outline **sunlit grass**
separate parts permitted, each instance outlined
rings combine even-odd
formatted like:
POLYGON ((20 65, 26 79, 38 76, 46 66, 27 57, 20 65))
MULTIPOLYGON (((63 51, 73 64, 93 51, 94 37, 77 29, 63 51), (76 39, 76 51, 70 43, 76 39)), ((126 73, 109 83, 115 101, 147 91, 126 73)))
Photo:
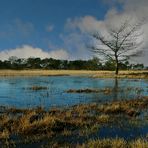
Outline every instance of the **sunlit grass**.
MULTIPOLYGON (((115 101, 107 103, 100 105, 95 103, 89 104, 83 104, 77 105, 63 109, 53 108, 48 110, 44 110, 43 108, 28 109, 24 109, 6 108, 0 115, 0 140, 5 142, 12 141, 11 137, 15 135, 18 138, 12 142, 17 143, 36 143, 40 141, 45 141, 47 142, 56 137, 62 136, 67 137, 72 136, 74 139, 78 137, 88 137, 93 134, 100 131, 99 130, 101 127, 107 124, 116 124, 116 121, 119 120, 118 116, 122 115, 121 117, 129 120, 129 122, 137 119, 137 117, 144 108, 145 110, 148 106, 148 97, 144 97, 140 99, 127 100, 121 101, 115 101)), ((89 140, 83 144, 78 146, 83 147, 88 146, 92 147, 96 147, 100 145, 104 145, 104 147, 115 147, 113 146, 120 147, 128 145, 132 147, 131 148, 143 145, 144 147, 147 143, 142 139, 134 141, 127 142, 123 139, 116 138, 118 139, 89 140)), ((50 141, 54 143, 56 141, 50 141)))
POLYGON ((108 139, 100 139, 94 140, 90 140, 87 142, 81 145, 76 146, 79 148, 147 148, 148 146, 148 141, 143 139, 139 139, 131 141, 127 141, 123 139, 119 138, 112 139, 106 138, 108 139))
POLYGON ((119 74, 120 75, 116 76, 114 71, 104 71, 98 70, 100 71, 81 70, 0 70, 0 76, 58 76, 75 75, 87 75, 91 76, 95 78, 111 78, 115 77, 122 78, 148 78, 148 71, 146 70, 139 70, 141 71, 135 70, 128 70, 122 71, 124 70, 119 71, 119 74))

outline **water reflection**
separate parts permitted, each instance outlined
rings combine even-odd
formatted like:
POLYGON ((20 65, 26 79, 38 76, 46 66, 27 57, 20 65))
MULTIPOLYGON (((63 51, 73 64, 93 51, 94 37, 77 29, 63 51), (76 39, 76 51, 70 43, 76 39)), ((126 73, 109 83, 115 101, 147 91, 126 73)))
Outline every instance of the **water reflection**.
POLYGON ((14 77, 13 79, 10 77, 0 78, 0 104, 3 105, 7 105, 19 107, 28 107, 43 106, 48 108, 52 106, 59 106, 57 107, 69 106, 81 103, 93 103, 91 102, 101 103, 110 101, 115 100, 127 99, 131 99, 135 98, 139 96, 146 96, 148 92, 147 91, 147 82, 146 80, 142 80, 120 79, 95 79, 86 77, 70 76, 66 76, 62 77, 14 77), (78 94, 74 93, 70 94, 71 93, 66 93, 65 90, 72 89, 86 89, 84 88, 99 89, 105 89, 107 88, 112 90, 111 92, 107 93, 86 93, 78 94), (39 90, 35 91, 27 89, 27 88, 31 88, 33 86, 39 86, 48 87, 48 89, 46 90, 39 90))
POLYGON ((114 100, 118 100, 118 92, 119 92, 118 79, 116 77, 114 80, 114 85, 113 89, 114 93, 113 92, 114 95, 113 96, 114 100))

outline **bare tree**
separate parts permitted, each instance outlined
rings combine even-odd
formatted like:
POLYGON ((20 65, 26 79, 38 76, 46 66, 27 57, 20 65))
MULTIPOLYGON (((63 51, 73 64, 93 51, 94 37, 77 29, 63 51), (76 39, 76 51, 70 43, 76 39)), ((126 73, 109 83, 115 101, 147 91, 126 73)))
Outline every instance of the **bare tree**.
POLYGON ((106 58, 108 58, 114 61, 115 63, 116 68, 115 73, 118 74, 119 66, 119 62, 120 62, 126 59, 126 60, 133 56, 136 56, 140 54, 141 52, 138 48, 142 43, 142 41, 140 37, 142 37, 142 30, 141 32, 142 21, 138 23, 132 23, 128 20, 124 21, 120 26, 113 28, 113 27, 108 29, 107 31, 108 35, 102 35, 99 33, 92 34, 94 39, 95 37, 96 41, 99 41, 98 44, 94 45, 91 47, 92 51, 104 56, 106 58))

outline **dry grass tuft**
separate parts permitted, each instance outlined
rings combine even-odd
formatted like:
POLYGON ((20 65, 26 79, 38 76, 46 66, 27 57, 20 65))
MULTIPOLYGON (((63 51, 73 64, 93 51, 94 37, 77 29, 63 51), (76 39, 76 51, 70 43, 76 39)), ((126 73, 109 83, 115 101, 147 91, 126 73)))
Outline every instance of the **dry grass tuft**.
MULTIPOLYGON (((121 117, 130 121, 139 115, 140 111, 142 111, 148 107, 148 97, 144 97, 140 99, 117 101, 112 102, 101 105, 95 103, 91 104, 87 104, 75 105, 75 106, 63 109, 59 109, 53 108, 46 112, 43 108, 29 109, 18 109, 10 108, 6 109, 6 113, 0 113, 0 139, 10 139, 11 135, 17 135, 18 138, 21 138, 23 135, 22 141, 30 143, 31 142, 36 143, 39 141, 46 140, 51 138, 63 136, 66 137, 74 135, 74 136, 78 136, 82 137, 91 135, 97 132, 102 126, 116 124, 115 122, 121 117)), ((114 139, 91 140, 81 146, 97 147, 101 145, 105 147, 121 147, 127 146, 127 142, 127 141, 118 138, 114 139)), ((131 147, 131 148, 143 146, 143 147, 147 146, 147 142, 142 139, 128 143, 131 147)), ((76 138, 78 137, 73 137, 76 138)))
POLYGON ((49 87, 41 86, 34 86, 30 87, 27 89, 35 91, 42 90, 47 90, 48 88, 49 87))
POLYGON ((137 140, 130 142, 129 147, 134 148, 148 148, 148 141, 143 139, 137 139, 137 140))
POLYGON ((100 71, 81 70, 0 70, 0 76, 56 76, 79 75, 87 75, 91 76, 95 78, 116 78, 114 77, 123 78, 142 78, 147 79, 148 77, 148 71, 146 70, 139 71, 135 70, 119 71, 119 75, 117 76, 116 76, 114 71, 104 71, 98 70, 100 71))
POLYGON ((0 133, 0 140, 3 139, 8 139, 10 135, 9 131, 6 129, 5 129, 1 132, 0 133))
POLYGON ((123 139, 119 138, 114 138, 116 139, 104 139, 90 140, 86 143, 81 145, 76 146, 79 148, 147 148, 148 146, 148 141, 147 141, 143 139, 138 139, 134 141, 127 141, 123 139))

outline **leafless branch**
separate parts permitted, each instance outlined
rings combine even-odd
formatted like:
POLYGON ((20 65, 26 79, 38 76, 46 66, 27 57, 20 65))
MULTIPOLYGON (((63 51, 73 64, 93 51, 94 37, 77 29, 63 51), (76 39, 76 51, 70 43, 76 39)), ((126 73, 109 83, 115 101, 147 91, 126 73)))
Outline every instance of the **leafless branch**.
POLYGON ((140 54, 137 49, 143 42, 144 41, 136 41, 141 37, 143 33, 144 32, 140 32, 141 26, 142 26, 142 22, 139 22, 135 24, 130 24, 130 22, 131 21, 127 20, 117 29, 110 28, 108 31, 109 37, 108 36, 104 36, 98 33, 95 33, 93 36, 96 40, 100 42, 104 47, 108 47, 106 48, 99 48, 100 44, 96 47, 95 46, 91 47, 92 51, 99 54, 104 56, 107 58, 115 59, 117 67, 118 70, 118 62, 123 59, 128 58, 131 56, 135 56, 138 54, 140 54))

